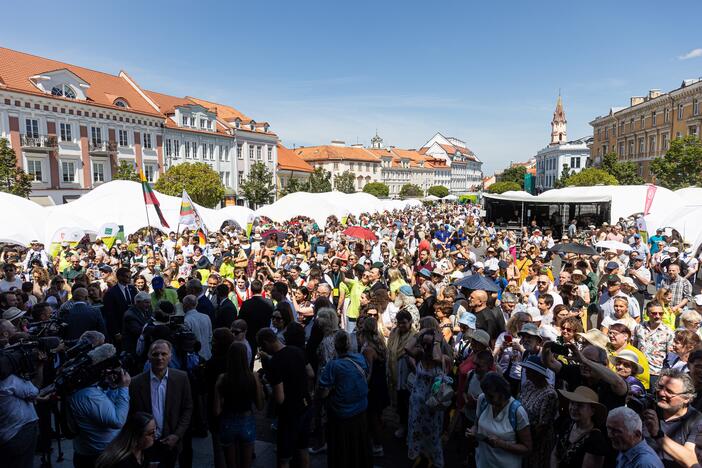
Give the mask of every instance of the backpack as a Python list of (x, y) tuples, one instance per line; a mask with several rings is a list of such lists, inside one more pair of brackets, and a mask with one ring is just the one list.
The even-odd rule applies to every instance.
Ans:
[[(508, 411), (508, 415), (509, 421), (515, 433), (517, 432), (517, 419), (516, 414), (518, 409), (522, 406), (520, 401), (515, 399), (510, 404)], [(488, 403), (484, 396), (481, 401), (476, 415), (476, 421), (480, 421), (479, 420), (482, 414), (488, 407)]]

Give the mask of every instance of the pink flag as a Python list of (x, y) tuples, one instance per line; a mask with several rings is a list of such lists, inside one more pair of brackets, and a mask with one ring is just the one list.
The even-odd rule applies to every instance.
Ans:
[(644, 216), (648, 214), (652, 204), (657, 189), (657, 185), (649, 184), (648, 187), (645, 201), (644, 212)]

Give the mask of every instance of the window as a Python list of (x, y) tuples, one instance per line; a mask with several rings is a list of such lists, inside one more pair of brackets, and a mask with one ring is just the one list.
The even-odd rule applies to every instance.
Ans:
[(601, 138), (601, 128), (598, 128), (597, 131), (597, 139), (600, 140)]
[(605, 139), (608, 139), (609, 137), (609, 131), (608, 127), (605, 127), (604, 130), (604, 135)]
[(175, 139), (174, 141), (173, 139), (173, 157), (175, 158), (179, 158), (180, 154), (180, 147), (179, 140)]
[(225, 186), (230, 186), (230, 172), (228, 171), (224, 171), (226, 172), (220, 172), (220, 175), (222, 183)]
[(339, 168), (339, 164), (338, 162), (334, 162), (333, 164), (333, 168), (334, 170), (338, 170)]
[(648, 151), (649, 149), (649, 155), (654, 155), (654, 154), (656, 150), (656, 137), (652, 135), (652, 136), (649, 137), (649, 146)]
[(257, 146), (256, 149), (256, 159), (259, 161), (263, 160), (262, 159), (262, 148), (261, 146)]
[(656, 111), (653, 111), (651, 115), (652, 126), (656, 126), (657, 124), (657, 120), (656, 122), (657, 115)]
[(645, 153), (645, 142), (644, 138), (639, 138), (639, 143), (638, 154), (639, 156), (643, 156)]
[(125, 147), (129, 146), (129, 142), (128, 133), (126, 130), (120, 130), (122, 129), (118, 130), (118, 140), (119, 146), (124, 147)]
[(34, 138), (39, 138), (38, 121), (35, 119), (26, 119), (25, 124), (26, 124), (25, 128), (27, 137)]
[(678, 109), (678, 117), (677, 115), (678, 120), (682, 120), (683, 118), (684, 110), (684, 106), (683, 104), (679, 104)]
[(619, 144), (619, 150), (618, 155), (621, 157), (625, 156), (624, 155), (624, 144), (623, 142)]
[(200, 127), (204, 129), (205, 127), (206, 129), (206, 119), (200, 119)]
[(211, 130), (212, 128), (212, 121), (208, 119), (206, 122), (206, 127)]
[(114, 105), (118, 107), (127, 108), (129, 107), (126, 101), (122, 99), (118, 99), (114, 101)]
[(580, 157), (571, 157), (570, 166), (570, 168), (575, 169), (580, 168)]
[(191, 155), (193, 159), (196, 159), (198, 156), (198, 146), (196, 142), (192, 142), (191, 145)]
[(230, 159), (229, 149), (228, 146), (224, 145), (222, 145), (221, 148), (221, 154), (224, 161), (229, 161)]
[[(349, 165), (349, 169), (350, 171), (354, 171), (355, 167), (353, 162), (350, 162)], [(359, 165), (359, 171), (360, 169), (360, 163)]]
[(66, 183), (75, 183), (76, 174), (75, 167), (75, 161), (62, 161), (61, 166), (62, 181)]
[(209, 144), (209, 151), (210, 159), (213, 160), (215, 159), (214, 150), (214, 144)]
[(635, 130), (635, 122), (633, 117), (632, 119), (631, 117), (630, 122), (629, 130), (632, 132)]
[(172, 143), (170, 139), (166, 139), (165, 144), (165, 151), (167, 155), (171, 155), (172, 153)]
[(154, 176), (156, 171), (155, 169), (155, 165), (151, 164), (145, 164), (144, 167), (144, 174), (148, 182), (154, 182)]
[(688, 129), (688, 135), (690, 136), (697, 137), (697, 126), (689, 126)]
[(271, 162), (273, 161), (273, 151), (271, 146), (269, 146), (267, 150), (268, 157), (268, 161)]
[(631, 157), (633, 156), (634, 152), (634, 141), (633, 139), (628, 141), (628, 156)]
[(93, 162), (92, 166), (93, 172), (93, 183), (105, 182), (104, 169), (104, 163), (98, 162)]
[(616, 124), (612, 124), (612, 136), (616, 136)]
[(665, 108), (664, 111), (664, 123), (668, 123), (670, 119), (670, 110), (669, 108)]
[(693, 99), (693, 115), (695, 116), (699, 115), (699, 100), (697, 99)]
[(254, 147), (252, 145), (248, 144), (249, 152), (249, 157), (252, 161), (254, 158)]
[(203, 159), (206, 160), (208, 159), (208, 151), (209, 147), (207, 144), (203, 144)]
[(53, 87), (50, 93), (55, 96), (60, 96), (65, 97), (71, 99), (76, 99), (76, 93), (70, 86), (65, 84), (61, 84)]
[(242, 160), (243, 160), (243, 144), (238, 143), (236, 148), (237, 158), (237, 159)]
[(60, 140), (65, 142), (69, 142), (72, 141), (72, 133), (71, 124), (69, 123), (60, 123)]
[(183, 115), (182, 118), (182, 125), (184, 126), (188, 126), (189, 124), (189, 117), (187, 115)]
[(96, 127), (91, 127), (91, 141), (93, 145), (97, 146), (102, 144), (101, 129), (102, 128)]
[(244, 179), (244, 171), (238, 171), (238, 185), (240, 185), (243, 183)]
[(640, 129), (644, 129), (645, 127), (645, 116), (641, 116), (640, 119)]
[(661, 137), (661, 150), (663, 151), (667, 151), (668, 147), (668, 135), (666, 134), (662, 134)]
[(190, 159), (191, 157), (191, 153), (190, 142), (186, 141), (185, 142), (185, 157), (186, 159)]
[(30, 176), (30, 180), (34, 182), (43, 182), (42, 171), (42, 166), (40, 160), (27, 160), (27, 172)]
[(143, 136), (143, 144), (144, 148), (149, 149), (153, 148), (152, 147), (152, 145), (151, 134), (147, 133), (144, 133)]

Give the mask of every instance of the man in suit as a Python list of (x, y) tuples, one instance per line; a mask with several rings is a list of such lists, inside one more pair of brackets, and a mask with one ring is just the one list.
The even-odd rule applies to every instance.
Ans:
[(71, 340), (77, 340), (86, 331), (91, 330), (98, 331), (104, 334), (106, 333), (106, 327), (100, 311), (96, 308), (87, 304), (88, 294), (87, 289), (81, 287), (74, 290), (72, 294), (73, 304), (71, 308), (62, 313), (61, 318), (67, 325), (64, 331), (64, 339)]
[[(156, 423), (155, 443), (148, 451), (150, 462), (160, 461), (159, 468), (170, 468), (174, 466), (181, 450), (192, 457), (192, 450), (185, 446), (191, 443), (191, 439), (184, 440), (189, 426), (193, 410), (191, 391), (187, 373), (168, 367), (172, 353), (172, 345), (167, 340), (156, 340), (150, 347), (148, 355), (151, 369), (140, 374), (133, 378), (129, 387), (130, 399), (130, 413), (141, 411), (152, 414)], [(190, 467), (193, 459), (185, 460), (181, 457), (180, 467)]]
[(131, 284), (131, 277), (129, 268), (122, 267), (116, 270), (116, 276), (119, 283), (107, 290), (103, 298), (103, 310), (107, 327), (107, 331), (109, 336), (116, 345), (121, 345), (121, 339), (122, 325), (124, 313), (132, 304), (138, 292), (135, 287)]
[(226, 284), (219, 284), (216, 289), (216, 309), (215, 322), (213, 326), (214, 329), (222, 327), (229, 328), (237, 315), (237, 307), (229, 298), (228, 300), (229, 289)]
[(246, 322), (248, 327), (246, 338), (250, 345), (254, 356), (256, 355), (257, 350), (256, 335), (260, 329), (269, 327), (271, 322), (271, 317), (274, 309), (272, 301), (261, 296), (262, 292), (263, 286), (260, 280), (255, 279), (251, 283), (251, 289), (252, 297), (243, 302), (238, 317)]
[(214, 323), (215, 319), (215, 308), (212, 302), (205, 296), (202, 284), (198, 279), (190, 279), (186, 285), (186, 290), (188, 295), (194, 295), (198, 300), (197, 311), (206, 315), (210, 318), (211, 322)]
[(123, 350), (132, 354), (136, 354), (136, 346), (139, 338), (146, 324), (149, 320), (151, 316), (151, 298), (148, 292), (141, 291), (134, 297), (134, 304), (130, 306), (123, 316), (122, 335), (122, 342)]

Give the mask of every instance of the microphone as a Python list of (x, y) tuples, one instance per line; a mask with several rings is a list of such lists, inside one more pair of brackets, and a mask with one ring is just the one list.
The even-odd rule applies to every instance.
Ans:
[(101, 345), (88, 352), (88, 356), (89, 356), (93, 364), (97, 364), (108, 359), (112, 357), (116, 354), (116, 348), (111, 344), (108, 343)]

